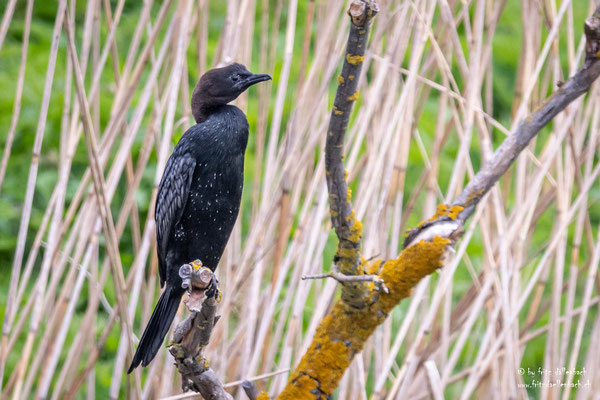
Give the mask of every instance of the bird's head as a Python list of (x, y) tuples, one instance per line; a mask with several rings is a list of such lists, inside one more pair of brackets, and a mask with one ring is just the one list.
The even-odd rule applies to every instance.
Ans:
[(192, 94), (192, 112), (197, 123), (206, 119), (207, 113), (210, 109), (224, 105), (234, 100), (241, 94), (251, 86), (257, 83), (271, 79), (271, 76), (267, 74), (254, 74), (248, 71), (244, 65), (236, 63), (220, 68), (215, 68), (208, 71), (200, 78)]

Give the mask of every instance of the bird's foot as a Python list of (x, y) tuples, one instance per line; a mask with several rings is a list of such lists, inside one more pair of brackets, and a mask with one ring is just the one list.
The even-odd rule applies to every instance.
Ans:
[(206, 297), (209, 298), (214, 297), (216, 302), (218, 303), (220, 302), (222, 297), (222, 293), (220, 289), (218, 283), (218, 281), (215, 276), (212, 281), (210, 286), (206, 292), (205, 293)]

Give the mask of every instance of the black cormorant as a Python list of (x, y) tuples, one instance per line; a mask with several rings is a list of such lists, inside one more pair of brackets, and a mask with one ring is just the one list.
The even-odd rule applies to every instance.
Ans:
[[(226, 67), (209, 70), (200, 79), (192, 94), (191, 105), (196, 124), (186, 131), (176, 146), (166, 165), (158, 190), (155, 211), (157, 248), (161, 287), (166, 285), (143, 334), (129, 369), (128, 374), (140, 364), (147, 366), (156, 355), (173, 320), (184, 291), (179, 273), (180, 266), (198, 259), (205, 266), (215, 271), (237, 218), (242, 194), (244, 158), (248, 137), (248, 124), (245, 114), (238, 108), (228, 104), (254, 84), (271, 79), (270, 75), (250, 73), (243, 65), (235, 63)], [(207, 292), (207, 296), (215, 296), (216, 284), (213, 279), (213, 285)]]

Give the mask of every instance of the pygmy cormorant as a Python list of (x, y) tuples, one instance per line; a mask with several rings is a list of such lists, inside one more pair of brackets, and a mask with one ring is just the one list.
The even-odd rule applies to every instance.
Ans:
[[(147, 366), (156, 355), (173, 320), (184, 291), (179, 273), (180, 266), (198, 259), (214, 272), (221, 257), (237, 217), (240, 205), (243, 182), (244, 156), (248, 138), (248, 124), (245, 114), (238, 108), (228, 104), (254, 84), (271, 79), (270, 75), (250, 73), (243, 65), (235, 63), (226, 67), (209, 70), (201, 77), (192, 94), (191, 105), (196, 124), (186, 131), (176, 146), (166, 165), (158, 190), (155, 211), (157, 248), (161, 287), (166, 285), (143, 334), (129, 369), (128, 374), (140, 364)], [(216, 292), (216, 282), (206, 293), (213, 297)]]

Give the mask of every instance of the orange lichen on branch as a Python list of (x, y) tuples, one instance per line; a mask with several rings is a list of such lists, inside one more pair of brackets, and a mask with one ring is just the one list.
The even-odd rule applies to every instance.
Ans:
[(364, 344), (373, 332), (383, 321), (391, 310), (404, 298), (409, 296), (413, 287), (424, 277), (430, 274), (440, 267), (443, 255), (450, 240), (436, 236), (432, 242), (421, 242), (403, 251), (397, 259), (390, 260), (381, 265), (381, 260), (377, 260), (370, 264), (363, 258), (361, 264), (367, 272), (381, 271), (380, 276), (389, 290), (388, 294), (374, 290), (370, 292), (370, 301), (362, 308), (353, 308), (339, 299), (329, 313), (322, 321), (309, 348), (278, 398), (280, 400), (303, 399), (310, 400), (323, 399), (332, 394), (355, 355), (362, 350)]
[(357, 65), (362, 64), (365, 58), (365, 56), (356, 55), (346, 54), (346, 59), (349, 64), (353, 65)]
[(457, 218), (459, 213), (465, 208), (459, 205), (449, 206), (445, 204), (439, 204), (437, 207), (436, 212), (430, 219), (431, 222), (441, 217), (448, 217), (453, 220)]
[(482, 195), (485, 191), (485, 188), (480, 188), (479, 190), (475, 190), (470, 193), (469, 194), (465, 203), (468, 205), (473, 201), (478, 198), (482, 196)]
[(344, 83), (344, 79), (343, 76), (339, 75), (341, 76), (338, 76), (337, 81), (339, 85), (343, 84)]
[(416, 226), (421, 227), (427, 223), (435, 221), (443, 217), (447, 217), (453, 220), (456, 220), (459, 214), (464, 208), (463, 206), (457, 205), (450, 206), (445, 204), (440, 204), (437, 206), (436, 213), (432, 217), (427, 220), (421, 222)]
[(436, 236), (431, 242), (427, 241), (421, 241), (409, 247), (400, 253), (399, 257), (395, 259), (387, 261), (381, 268), (379, 275), (384, 281), (390, 292), (389, 294), (376, 294), (381, 297), (379, 301), (382, 312), (387, 313), (403, 299), (409, 296), (412, 289), (421, 279), (443, 266), (442, 259), (446, 250), (447, 246), (452, 243), (449, 239)]
[(359, 92), (360, 91), (356, 90), (353, 95), (349, 96), (347, 99), (349, 101), (356, 101), (359, 97)]
[[(349, 222), (350, 228), (350, 233), (345, 239), (355, 244), (359, 244), (361, 239), (362, 233), (362, 225), (361, 221), (356, 218), (355, 212), (353, 209), (351, 213), (347, 218), (346, 216), (346, 221)], [(347, 199), (349, 203), (351, 196), (351, 192), (348, 188)]]
[(338, 301), (326, 317), (321, 321), (311, 345), (303, 357), (278, 399), (282, 400), (301, 399), (311, 400), (318, 399), (324, 399), (336, 389), (339, 381), (352, 360), (355, 354), (361, 350), (366, 340), (375, 328), (382, 322), (384, 317), (370, 312), (368, 309), (356, 310), (345, 305), (342, 301)]
[[(378, 259), (373, 262), (367, 265), (366, 264), (365, 272), (370, 275), (378, 275), (382, 264), (382, 259)], [(360, 261), (364, 264), (368, 263), (367, 262), (367, 261), (364, 258)]]
[(270, 398), (267, 392), (262, 392), (257, 396), (257, 400), (270, 400)]

